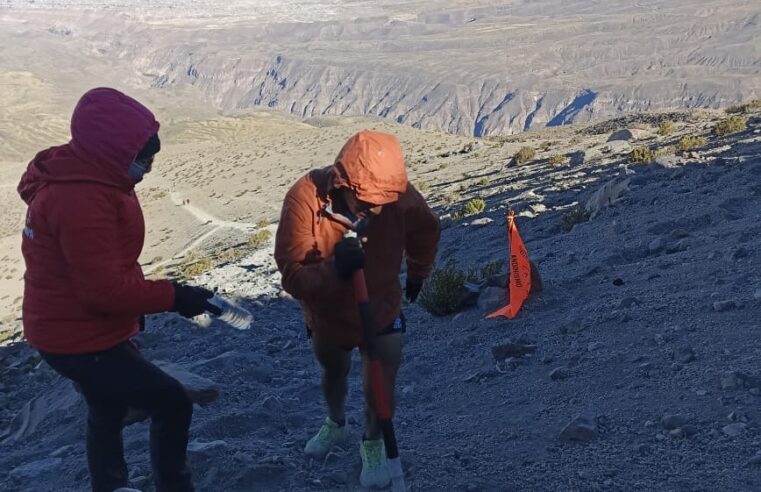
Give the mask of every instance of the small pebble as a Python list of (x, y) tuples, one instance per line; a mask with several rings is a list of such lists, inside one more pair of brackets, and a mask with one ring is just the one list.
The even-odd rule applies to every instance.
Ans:
[(724, 312), (729, 311), (738, 307), (736, 301), (732, 300), (727, 300), (725, 301), (718, 301), (713, 303), (713, 307), (714, 311), (719, 312)]

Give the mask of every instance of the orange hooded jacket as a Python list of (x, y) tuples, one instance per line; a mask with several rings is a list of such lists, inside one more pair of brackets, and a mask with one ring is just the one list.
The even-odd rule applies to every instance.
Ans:
[(276, 236), (275, 257), (285, 290), (302, 303), (306, 323), (311, 330), (343, 347), (359, 346), (361, 338), (360, 321), (351, 283), (338, 277), (332, 264), (334, 246), (347, 233), (347, 228), (324, 213), (323, 208), (330, 203), (330, 191), (343, 187), (352, 189), (359, 200), (375, 205), (384, 205), (381, 213), (369, 219), (364, 247), (366, 258), (365, 272), (370, 302), (379, 330), (388, 327), (400, 313), (402, 291), (399, 280), (402, 258), (406, 256), (408, 277), (421, 280), (429, 275), (435, 258), (440, 232), (439, 220), (416, 189), (408, 183), (401, 147), (394, 136), (377, 132), (364, 131), (352, 137), (344, 146), (332, 167), (314, 170), (296, 182), (286, 195)]

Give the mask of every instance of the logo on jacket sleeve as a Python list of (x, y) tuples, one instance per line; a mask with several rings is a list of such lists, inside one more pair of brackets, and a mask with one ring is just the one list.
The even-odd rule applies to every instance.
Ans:
[(31, 240), (35, 239), (34, 238), (34, 231), (31, 226), (32, 219), (31, 218), (31, 210), (27, 210), (26, 221), (26, 225), (23, 230), (23, 233), (25, 237)]

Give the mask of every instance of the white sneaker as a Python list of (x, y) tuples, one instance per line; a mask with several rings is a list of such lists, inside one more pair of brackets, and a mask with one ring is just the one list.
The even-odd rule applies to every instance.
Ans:
[(362, 469), (360, 477), (360, 484), (366, 488), (385, 488), (390, 484), (391, 480), (390, 474), (386, 462), (386, 453), (384, 444), (382, 439), (377, 440), (365, 440), (360, 443), (360, 454), (362, 461)]
[(348, 433), (346, 426), (340, 426), (328, 417), (326, 417), (325, 422), (321, 427), (318, 433), (307, 442), (304, 451), (307, 455), (317, 458), (323, 458), (332, 449), (346, 440)]

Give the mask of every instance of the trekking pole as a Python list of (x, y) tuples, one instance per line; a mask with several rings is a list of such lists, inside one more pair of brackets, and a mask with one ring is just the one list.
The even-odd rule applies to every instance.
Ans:
[(407, 491), (392, 419), (391, 399), (390, 390), (387, 386), (383, 367), (377, 353), (375, 343), (376, 334), (374, 318), (370, 307), (364, 271), (364, 269), (354, 271), (352, 279), (355, 296), (358, 305), (361, 322), (363, 343), (369, 359), (370, 384), (372, 393), (372, 399), (380, 424), (386, 451), (387, 462), (391, 478), (391, 491), (396, 492), (402, 492)]
[[(391, 389), (387, 387), (384, 371), (374, 343), (376, 339), (375, 320), (370, 306), (364, 269), (360, 269), (353, 272), (352, 279), (354, 292), (359, 311), (362, 331), (362, 343), (367, 353), (369, 361), (368, 365), (373, 404), (380, 423), (391, 480), (391, 492), (406, 492), (406, 486), (392, 419), (391, 398)], [(363, 232), (367, 225), (363, 218), (354, 222), (339, 217), (336, 217), (350, 229), (344, 237), (356, 237)]]

